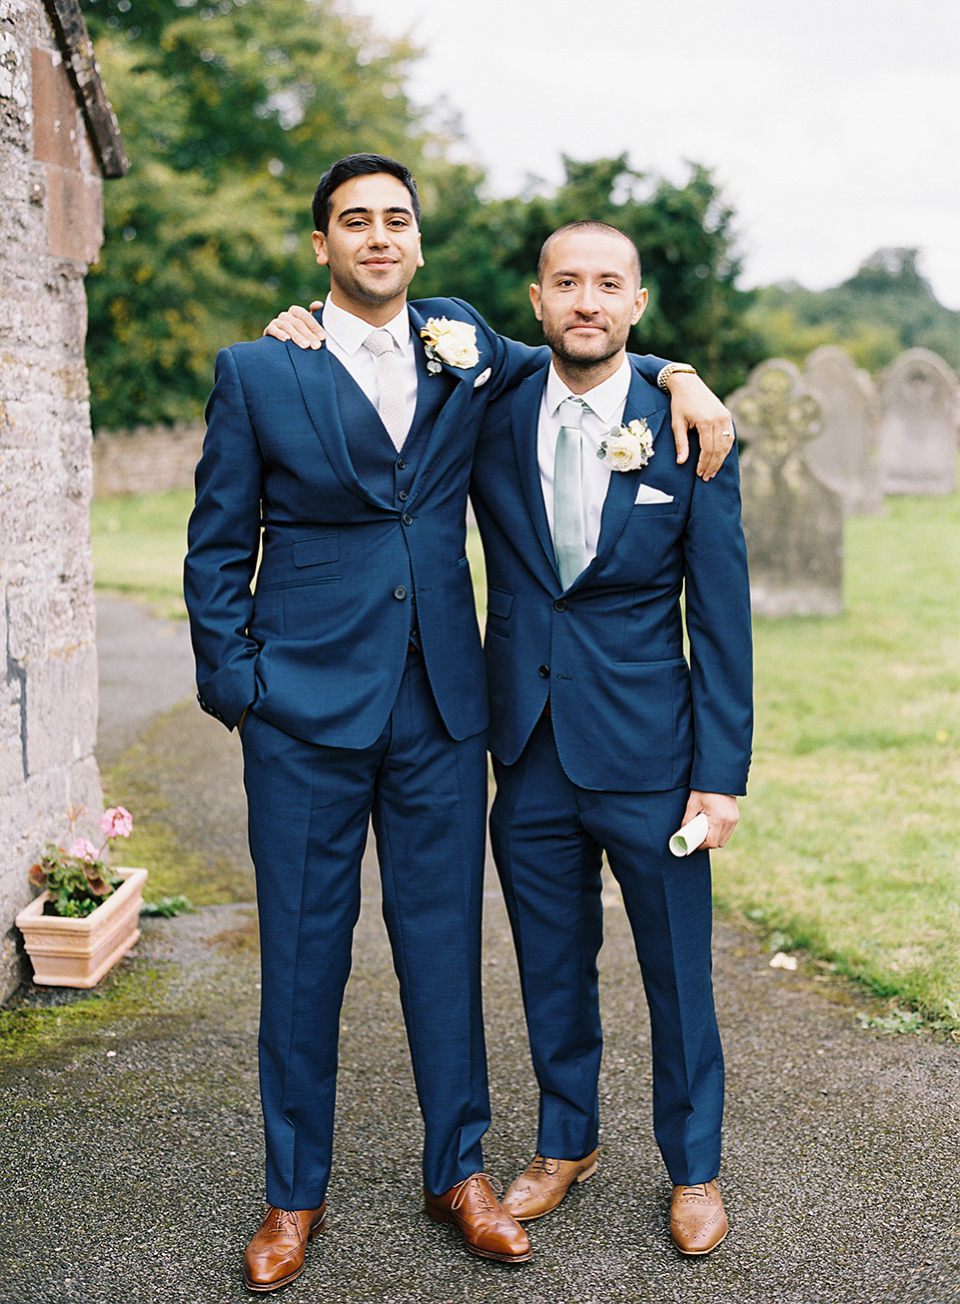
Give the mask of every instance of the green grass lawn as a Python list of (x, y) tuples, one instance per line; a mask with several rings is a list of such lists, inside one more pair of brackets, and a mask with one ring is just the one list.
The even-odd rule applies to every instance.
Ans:
[(160, 494), (94, 499), (91, 510), (91, 523), (95, 582), (98, 589), (117, 592), (149, 602), (158, 614), (182, 618), (187, 617), (182, 594), (182, 568), (186, 545), (186, 525), (193, 501), (193, 490), (176, 490)]
[[(845, 529), (845, 614), (835, 618), (759, 620), (755, 623), (757, 724), (751, 785), (733, 842), (713, 858), (717, 906), (767, 930), (772, 949), (802, 950), (946, 1027), (960, 1028), (960, 494), (946, 498), (890, 498), (886, 516), (850, 519)], [(96, 585), (144, 598), (167, 612), (183, 612), (180, 575), (191, 493), (97, 501), (92, 512)], [(475, 531), (468, 543), (481, 608), (484, 581)]]
[(845, 532), (846, 613), (838, 618), (755, 621), (757, 727), (751, 783), (736, 837), (714, 860), (717, 901), (777, 931), (777, 946), (806, 949), (869, 985), (876, 993), (902, 999), (930, 1017), (960, 1028), (960, 496), (938, 499), (890, 498), (887, 516), (849, 520)]

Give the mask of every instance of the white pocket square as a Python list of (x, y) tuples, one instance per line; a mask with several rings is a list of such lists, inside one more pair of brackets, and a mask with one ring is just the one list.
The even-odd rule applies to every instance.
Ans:
[(490, 378), (492, 374), (492, 369), (488, 367), (476, 377), (473, 384), (473, 388), (478, 388), (485, 384)]
[(666, 493), (654, 487), (645, 484), (641, 484), (638, 489), (635, 499), (635, 505), (659, 503), (668, 503), (674, 501), (673, 496)]

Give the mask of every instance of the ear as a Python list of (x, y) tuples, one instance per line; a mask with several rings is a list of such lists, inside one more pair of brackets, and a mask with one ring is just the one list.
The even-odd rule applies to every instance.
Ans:
[(326, 234), (315, 230), (312, 234), (312, 241), (316, 256), (316, 261), (318, 265), (327, 265), (329, 260), (328, 256)]
[(636, 324), (645, 311), (648, 301), (648, 292), (646, 288), (639, 288), (634, 307), (634, 313), (632, 317), (632, 324)]
[(418, 233), (418, 251), (417, 266), (420, 267), (424, 266), (424, 260), (422, 250), (421, 238)]
[(539, 321), (542, 321), (542, 314), (540, 288), (538, 283), (531, 283), (529, 290), (530, 298), (534, 313)]

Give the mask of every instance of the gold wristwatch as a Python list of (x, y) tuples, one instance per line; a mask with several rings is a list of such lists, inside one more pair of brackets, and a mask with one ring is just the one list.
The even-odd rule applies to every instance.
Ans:
[(673, 362), (666, 365), (660, 370), (657, 379), (657, 384), (660, 389), (664, 391), (668, 391), (668, 387), (667, 382), (670, 376), (675, 373), (685, 373), (697, 375), (696, 369), (691, 364)]

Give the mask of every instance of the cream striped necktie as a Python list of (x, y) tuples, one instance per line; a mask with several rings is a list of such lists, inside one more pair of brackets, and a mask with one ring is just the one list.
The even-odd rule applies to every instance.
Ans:
[(364, 341), (364, 346), (375, 355), (378, 391), (377, 409), (383, 423), (395, 447), (400, 451), (407, 434), (407, 415), (402, 370), (394, 348), (394, 338), (390, 331), (380, 328), (372, 331)]

